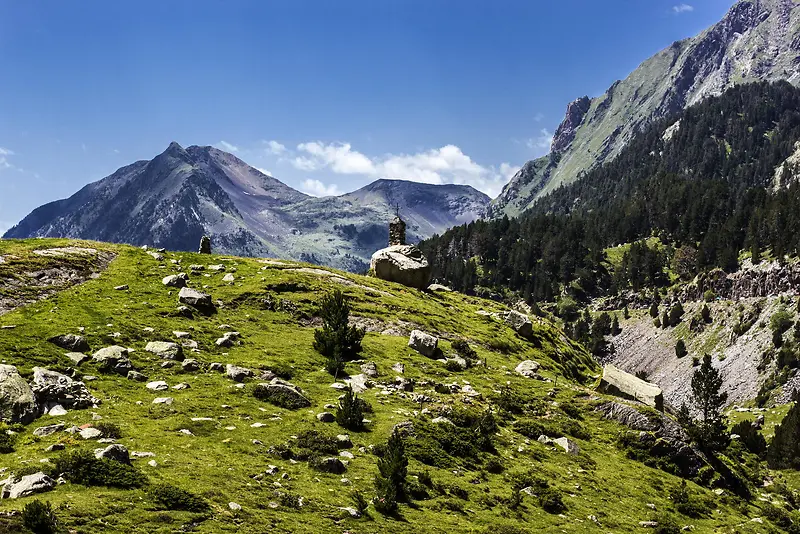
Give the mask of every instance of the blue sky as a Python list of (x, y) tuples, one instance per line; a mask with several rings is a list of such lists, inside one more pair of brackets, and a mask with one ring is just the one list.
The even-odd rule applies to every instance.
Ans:
[(676, 40), (693, 35), (720, 19), (733, 1), (590, 0), (231, 0), (85, 1), (0, 0), (0, 50), (4, 74), (0, 89), (0, 234), (40, 204), (63, 197), (131, 162), (156, 156), (174, 140), (185, 146), (211, 144), (230, 151), (295, 188), (316, 194), (347, 192), (383, 176), (424, 181), (469, 183), (494, 196), (519, 165), (547, 152), (548, 138), (562, 119), (567, 102), (582, 95), (598, 96), (616, 79), (623, 78), (646, 58)]

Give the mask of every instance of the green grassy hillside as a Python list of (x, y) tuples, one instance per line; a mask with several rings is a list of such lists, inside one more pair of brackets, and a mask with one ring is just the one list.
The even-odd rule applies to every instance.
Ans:
[[(777, 495), (745, 502), (724, 491), (713, 492), (689, 482), (690, 492), (709, 506), (698, 518), (681, 515), (670, 495), (682, 479), (629, 458), (616, 439), (625, 427), (603, 419), (593, 408), (609, 399), (594, 392), (599, 366), (553, 324), (534, 317), (534, 336), (525, 340), (500, 321), (485, 314), (505, 311), (500, 304), (452, 292), (426, 293), (382, 281), (293, 262), (167, 253), (159, 260), (139, 248), (63, 240), (0, 241), (0, 298), (24, 291), (29, 302), (38, 294), (30, 282), (39, 271), (70, 263), (80, 273), (105, 266), (80, 254), (41, 256), (32, 251), (70, 246), (90, 248), (117, 255), (99, 276), (0, 316), (0, 338), (0, 359), (29, 379), (36, 365), (63, 372), (75, 364), (48, 337), (81, 331), (94, 351), (112, 344), (130, 348), (132, 364), (151, 381), (166, 380), (169, 391), (147, 390), (145, 383), (101, 372), (91, 360), (76, 367), (92, 394), (103, 402), (96, 408), (69, 411), (65, 416), (45, 416), (18, 430), (14, 451), (0, 455), (3, 473), (20, 475), (48, 469), (72, 450), (93, 450), (101, 445), (64, 431), (37, 438), (34, 429), (61, 421), (67, 426), (101, 425), (129, 450), (155, 454), (132, 460), (134, 469), (125, 473), (141, 482), (128, 489), (65, 482), (49, 492), (25, 498), (0, 500), (0, 511), (18, 510), (35, 499), (51, 502), (65, 530), (81, 533), (112, 532), (398, 532), (647, 532), (639, 523), (656, 519), (668, 528), (667, 515), (679, 526), (693, 525), (694, 532), (775, 532), (762, 508)], [(318, 299), (333, 288), (345, 291), (359, 324), (369, 325), (361, 358), (378, 364), (374, 387), (359, 395), (374, 408), (364, 432), (347, 432), (335, 423), (318, 422), (317, 413), (331, 410), (341, 393), (312, 347)], [(396, 423), (412, 421), (416, 436), (406, 438), (410, 483), (415, 499), (401, 505), (399, 515), (385, 518), (372, 507), (358, 520), (340, 508), (352, 506), (352, 491), (372, 499), (377, 460), (374, 447), (385, 443)], [(258, 375), (239, 384), (208, 367), (215, 362), (274, 372), (304, 390), (312, 407), (289, 411), (253, 397)], [(330, 437), (348, 433), (353, 444), (344, 474), (326, 474), (302, 459), (281, 459), (274, 448), (285, 444), (296, 453), (309, 446), (308, 430)], [(189, 271), (190, 264), (224, 264), (225, 272), (205, 270), (190, 275), (189, 286), (210, 293), (217, 302), (216, 314), (185, 317), (178, 312), (178, 289), (163, 286), (163, 276)], [(443, 354), (452, 353), (452, 341), (465, 340), (477, 351), (478, 364), (462, 372), (408, 348), (408, 331), (416, 328), (438, 336)], [(159, 358), (143, 349), (149, 341), (179, 341), (173, 332), (187, 332), (199, 347), (196, 353), (184, 348), (186, 357), (200, 360), (200, 371), (183, 372), (180, 364), (165, 368)], [(210, 505), (205, 512), (168, 510), (151, 489), (163, 481), (190, 492)], [(490, 437), (494, 450), (478, 451), (469, 420), (490, 409), (500, 428)], [(571, 454), (516, 431), (539, 428), (550, 436), (566, 435), (580, 447), (580, 454)], [(526, 359), (538, 360), (544, 380), (525, 378), (513, 370)], [(239, 331), (241, 344), (222, 349), (214, 343), (226, 331)], [(20, 517), (0, 517), (0, 532), (20, 530)], [(391, 388), (397, 375), (414, 382), (413, 392)], [(360, 363), (350, 362), (345, 370), (352, 375), (361, 374)], [(459, 426), (432, 422), (442, 413)], [(172, 404), (152, 404), (155, 397), (173, 397)], [(49, 452), (44, 449), (60, 442), (66, 450)], [(406, 366), (402, 375), (391, 368), (398, 362)], [(225, 274), (233, 274), (234, 282), (222, 281)], [(182, 382), (188, 389), (171, 389)]]

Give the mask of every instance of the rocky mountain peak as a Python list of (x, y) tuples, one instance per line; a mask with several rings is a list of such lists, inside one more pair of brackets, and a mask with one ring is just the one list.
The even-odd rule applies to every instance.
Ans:
[(577, 130), (590, 108), (591, 102), (588, 96), (584, 96), (569, 103), (567, 107), (565, 118), (555, 132), (551, 146), (551, 152), (560, 152), (569, 147), (573, 140)]

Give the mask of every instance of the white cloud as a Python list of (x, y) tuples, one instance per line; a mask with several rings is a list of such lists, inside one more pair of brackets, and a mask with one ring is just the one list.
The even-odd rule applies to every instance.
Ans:
[(14, 152), (9, 149), (2, 147), (0, 147), (0, 156), (7, 156), (14, 155)]
[(267, 146), (267, 151), (272, 154), (279, 156), (284, 155), (287, 151), (286, 147), (281, 143), (274, 140), (264, 141)]
[(272, 177), (274, 175), (268, 170), (263, 168), (257, 167), (255, 167), (256, 169), (257, 170), (263, 174), (267, 175)]
[(228, 152), (234, 153), (239, 151), (238, 147), (230, 143), (223, 140), (219, 141), (219, 146), (224, 150)]
[(337, 196), (341, 194), (340, 190), (336, 184), (332, 184), (327, 186), (319, 180), (311, 179), (305, 179), (301, 185), (301, 191), (316, 197), (329, 196)]
[[(315, 141), (297, 145), (298, 154), (291, 161), (294, 167), (307, 172), (325, 170), (338, 174), (360, 175), (375, 179), (382, 178), (404, 180), (434, 184), (457, 184), (470, 185), (492, 196), (496, 196), (518, 168), (504, 162), (499, 168), (482, 166), (474, 161), (457, 146), (451, 145), (412, 154), (387, 154), (376, 157), (370, 157), (356, 150), (348, 143), (326, 143)], [(304, 183), (305, 191), (311, 194), (333, 194), (330, 188), (315, 180), (308, 180)]]
[(676, 5), (672, 7), (672, 10), (674, 14), (680, 14), (694, 11), (694, 7), (691, 5), (687, 5), (689, 4), (681, 3), (683, 4)]
[(543, 155), (550, 151), (553, 139), (553, 133), (544, 128), (539, 131), (539, 135), (526, 141), (527, 146), (533, 150), (537, 156)]

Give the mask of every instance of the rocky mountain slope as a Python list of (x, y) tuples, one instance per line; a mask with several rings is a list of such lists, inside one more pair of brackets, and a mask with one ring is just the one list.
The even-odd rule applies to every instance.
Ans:
[(503, 214), (518, 215), (536, 200), (564, 184), (571, 183), (583, 173), (617, 156), (637, 132), (652, 121), (669, 115), (739, 83), (758, 81), (787, 80), (795, 85), (800, 81), (798, 59), (800, 55), (800, 5), (792, 0), (739, 0), (721, 21), (695, 37), (676, 42), (644, 62), (624, 80), (615, 82), (603, 95), (594, 98), (582, 97), (568, 104), (565, 119), (555, 132), (550, 154), (526, 164), (512, 179), (492, 205), (491, 212), (495, 217)]
[(409, 221), (408, 238), (414, 242), (455, 225), (471, 221), (485, 212), (490, 198), (469, 186), (451, 185), (440, 186), (387, 180), (380, 180), (358, 191), (338, 197), (314, 198), (297, 191), (251, 167), (232, 155), (212, 147), (191, 146), (185, 149), (174, 142), (152, 161), (140, 161), (120, 169), (110, 176), (87, 186), (68, 199), (50, 203), (37, 209), (6, 233), (6, 237), (73, 237), (186, 250), (196, 249), (202, 235), (211, 235), (215, 250), (253, 256), (280, 255), (353, 270), (365, 270), (371, 254), (386, 244), (388, 233), (386, 224), (399, 204), (401, 214)]
[[(754, 457), (732, 447), (724, 480), (669, 416), (595, 391), (598, 366), (550, 320), (534, 317), (529, 323), (503, 322), (510, 310), (497, 303), (452, 292), (427, 293), (379, 280), (291, 261), (146, 251), (128, 246), (82, 241), (37, 239), (0, 241), (0, 294), (12, 296), (26, 289), (13, 282), (42, 266), (94, 264), (97, 275), (42, 300), (0, 314), (0, 391), (14, 393), (16, 412), (8, 412), (10, 396), (0, 395), (0, 413), (24, 415), (27, 424), (9, 424), (15, 434), (0, 433), (0, 460), (7, 478), (1, 482), (0, 532), (25, 532), (19, 510), (36, 500), (49, 501), (63, 529), (75, 532), (361, 532), (436, 533), (629, 532), (652, 528), (675, 533), (685, 526), (694, 532), (768, 533), (791, 520), (785, 508), (796, 481), (791, 472), (747, 471)], [(340, 288), (351, 302), (351, 323), (367, 329), (360, 360), (349, 362), (337, 381), (323, 369), (324, 358), (312, 348), (320, 297)], [(408, 462), (407, 497), (395, 515), (382, 515), (372, 501), (380, 454), (394, 428), (400, 428)], [(347, 381), (368, 405), (366, 430), (355, 432), (331, 421)], [(438, 337), (438, 350), (428, 357), (408, 345), (413, 329)], [(188, 297), (181, 307), (178, 286), (183, 284), (209, 294), (212, 308)], [(734, 489), (724, 481), (746, 474), (749, 478)], [(766, 412), (768, 427), (780, 419)], [(765, 476), (780, 483), (761, 487)]]

